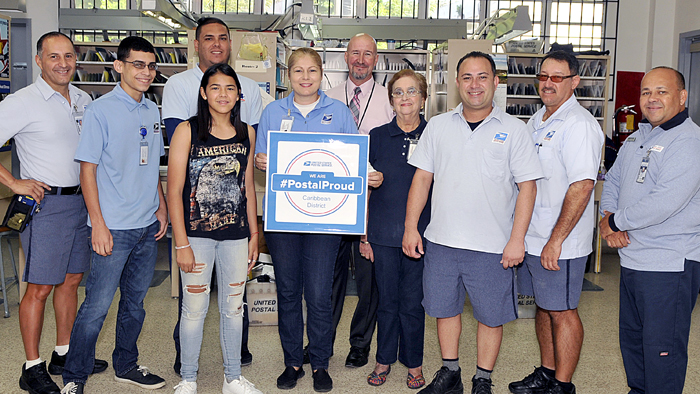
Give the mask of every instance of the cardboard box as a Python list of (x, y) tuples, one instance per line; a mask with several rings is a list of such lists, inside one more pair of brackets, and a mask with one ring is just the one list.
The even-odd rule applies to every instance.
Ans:
[(277, 325), (278, 320), (277, 307), (277, 294), (275, 282), (265, 282), (259, 283), (255, 281), (251, 281), (246, 285), (249, 320), (251, 326), (260, 326)]

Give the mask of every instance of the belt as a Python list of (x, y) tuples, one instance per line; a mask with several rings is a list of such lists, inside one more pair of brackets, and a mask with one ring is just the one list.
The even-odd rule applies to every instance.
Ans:
[(79, 184), (78, 186), (68, 187), (57, 187), (51, 186), (51, 190), (45, 190), (44, 193), (46, 195), (78, 195), (82, 194), (82, 190)]

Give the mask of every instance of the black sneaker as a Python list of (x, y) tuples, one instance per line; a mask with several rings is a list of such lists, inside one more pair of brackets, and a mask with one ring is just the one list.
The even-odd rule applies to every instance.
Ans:
[(253, 356), (248, 349), (243, 349), (241, 352), (241, 366), (246, 366), (251, 365), (253, 360)]
[[(48, 365), (48, 372), (52, 375), (61, 375), (63, 372), (67, 356), (67, 355), (60, 356), (54, 351), (53, 351), (50, 363)], [(100, 373), (106, 370), (108, 366), (108, 362), (104, 360), (95, 359), (92, 374)]]
[(68, 382), (61, 391), (61, 394), (83, 394), (84, 392), (84, 385), (83, 383), (75, 382)]
[(332, 390), (333, 386), (333, 382), (326, 369), (318, 369), (312, 374), (313, 379), (313, 383), (314, 391), (319, 392), (328, 392)]
[(461, 379), (461, 368), (456, 371), (451, 371), (446, 367), (444, 366), (435, 373), (432, 382), (422, 390), (418, 394), (463, 394), (463, 385)]
[(302, 378), (306, 374), (301, 366), (297, 371), (294, 367), (288, 366), (281, 375), (277, 378), (277, 387), (284, 390), (291, 389), (295, 387), (298, 379)]
[(547, 388), (543, 393), (546, 394), (574, 394), (576, 393), (575, 386), (572, 385), (572, 390), (570, 391), (566, 391), (562, 385), (557, 381), (554, 379), (551, 379)]
[(165, 386), (165, 380), (158, 376), (149, 372), (147, 368), (143, 366), (139, 366), (122, 375), (115, 375), (115, 381), (125, 383), (130, 383), (145, 389), (156, 389)]
[(22, 367), (22, 373), (19, 382), (20, 389), (30, 392), (32, 394), (60, 394), (60, 390), (56, 384), (51, 378), (46, 369), (46, 362), (42, 361), (41, 363), (25, 370), (25, 363)]
[(476, 375), (472, 379), (472, 387), (471, 394), (492, 394), (491, 388), (493, 385), (491, 379), (480, 378), (476, 378)]
[(516, 394), (537, 394), (544, 393), (550, 383), (553, 379), (545, 373), (542, 367), (536, 367), (534, 371), (523, 379), (523, 380), (510, 383), (508, 387), (511, 393)]

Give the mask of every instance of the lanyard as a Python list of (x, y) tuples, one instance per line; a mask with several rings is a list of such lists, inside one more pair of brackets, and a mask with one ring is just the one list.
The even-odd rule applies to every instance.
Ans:
[[(373, 83), (371, 92), (369, 98), (366, 103), (364, 111), (361, 118), (360, 119), (357, 126), (359, 132), (360, 125), (361, 125), (366, 113), (371, 101), (376, 84), (377, 83)], [(346, 82), (345, 90), (346, 106), (350, 107), (349, 106), (349, 102), (347, 90), (347, 80)]]

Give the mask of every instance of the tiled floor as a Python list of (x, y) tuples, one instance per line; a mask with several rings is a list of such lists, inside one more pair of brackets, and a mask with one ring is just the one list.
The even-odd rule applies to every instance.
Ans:
[[(585, 338), (580, 361), (574, 380), (579, 394), (626, 393), (627, 389), (618, 342), (618, 284), (619, 272), (617, 254), (604, 255), (602, 274), (587, 274), (586, 278), (605, 289), (600, 292), (584, 292), (581, 299), (580, 312), (585, 328)], [(172, 369), (174, 350), (171, 337), (176, 318), (177, 301), (170, 298), (170, 285), (167, 279), (163, 284), (150, 290), (145, 302), (147, 316), (139, 343), (141, 357), (139, 362), (167, 379), (167, 386), (156, 392), (170, 392), (179, 381)], [(371, 371), (374, 360), (367, 366), (359, 369), (344, 368), (344, 360), (349, 348), (347, 341), (351, 311), (356, 302), (354, 297), (347, 297), (346, 312), (339, 326), (339, 333), (329, 371), (334, 381), (334, 393), (404, 393), (415, 392), (405, 387), (406, 368), (395, 364), (385, 384), (377, 389), (366, 384), (366, 375)], [(539, 363), (533, 320), (519, 320), (505, 325), (503, 346), (493, 377), (495, 394), (506, 394), (508, 382), (522, 378)], [(243, 375), (265, 393), (280, 392), (275, 385), (276, 378), (283, 369), (282, 354), (276, 327), (255, 327), (250, 330), (250, 349), (254, 356), (253, 365), (243, 368)], [(17, 382), (24, 356), (17, 319), (17, 295), (14, 287), (10, 293), (11, 318), (0, 320), (0, 393), (24, 393), (18, 387)], [(212, 302), (205, 326), (205, 333), (198, 381), (200, 394), (220, 393), (223, 376), (219, 343), (216, 301)], [(471, 308), (467, 302), (464, 313), (461, 352), (462, 377), (468, 392), (470, 379), (475, 367), (475, 339), (476, 323), (471, 316)], [(690, 340), (690, 358), (685, 394), (700, 392), (700, 313), (696, 309)], [(86, 393), (143, 393), (149, 391), (113, 382), (113, 372), (110, 368), (104, 373), (91, 377), (86, 388)], [(427, 318), (424, 371), (428, 380), (441, 365), (434, 318)], [(115, 301), (106, 321), (97, 345), (97, 356), (111, 361), (117, 301)], [(41, 353), (43, 358), (49, 358), (54, 345), (52, 307), (47, 307)], [(311, 376), (308, 372), (295, 389), (287, 393), (313, 393)], [(167, 269), (167, 253), (162, 253), (158, 269)]]

